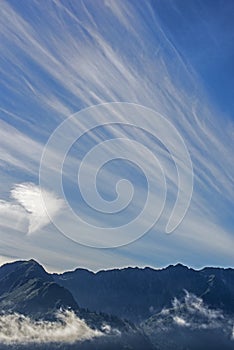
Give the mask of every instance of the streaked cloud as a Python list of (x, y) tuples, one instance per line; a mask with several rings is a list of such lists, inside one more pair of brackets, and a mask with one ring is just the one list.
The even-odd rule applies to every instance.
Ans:
[[(40, 259), (47, 259), (46, 242), (47, 237), (57, 237), (56, 252), (50, 256), (52, 266), (59, 255), (63, 256), (64, 264), (72, 265), (79, 264), (74, 252), (78, 247), (69, 242), (69, 254), (64, 248), (68, 244), (51, 225), (47, 231), (48, 218), (39, 197), (39, 189), (28, 182), (38, 183), (38, 171), (43, 148), (50, 134), (66, 116), (97, 103), (124, 101), (141, 104), (154, 109), (167, 117), (179, 131), (186, 143), (193, 161), (195, 180), (193, 199), (189, 213), (171, 240), (161, 237), (160, 233), (174, 203), (177, 189), (177, 175), (170, 155), (161, 145), (136, 129), (130, 130), (112, 127), (91, 133), (83, 143), (77, 145), (77, 153), (68, 155), (64, 170), (65, 183), (71, 184), (71, 189), (77, 184), (75, 172), (85, 152), (105, 138), (126, 137), (139, 141), (155, 153), (165, 171), (168, 184), (167, 209), (153, 232), (131, 247), (122, 248), (116, 252), (100, 253), (93, 250), (84, 250), (84, 254), (79, 254), (83, 263), (90, 256), (90, 268), (95, 260), (98, 266), (108, 267), (118, 263), (117, 255), (130, 264), (150, 264), (147, 257), (151, 255), (151, 265), (161, 256), (166, 256), (165, 264), (170, 263), (170, 257), (192, 264), (201, 253), (200, 261), (213, 262), (216, 254), (217, 264), (232, 264), (231, 251), (234, 245), (231, 224), (234, 189), (233, 169), (233, 120), (216, 109), (207, 94), (200, 78), (180, 51), (165, 27), (159, 13), (148, 2), (143, 6), (131, 1), (109, 1), (89, 2), (78, 1), (73, 9), (68, 3), (49, 1), (46, 12), (37, 1), (32, 1), (25, 11), (9, 1), (2, 1), (0, 23), (1, 38), (0, 43), (1, 52), (0, 69), (4, 93), (2, 97), (0, 130), (1, 172), (2, 182), (0, 186), (2, 229), (1, 238), (7, 254), (17, 255), (11, 241), (17, 232), (37, 232), (41, 239), (33, 254), (40, 254)], [(98, 185), (101, 194), (112, 194), (117, 166), (103, 170)], [(48, 179), (45, 188), (52, 211), (56, 215), (63, 206), (58, 192), (51, 194), (52, 180)], [(101, 225), (103, 218), (86, 211), (76, 198), (72, 198), (73, 189), (69, 199), (87, 219)], [(135, 185), (138, 196), (130, 214), (138, 213), (146, 193), (143, 185), (139, 180)], [(21, 242), (18, 254), (23, 257), (32, 253), (32, 242), (35, 236), (30, 243)], [(87, 125), (71, 125), (72, 136)], [(151, 161), (144, 156), (146, 170), (152, 173)], [(68, 215), (63, 217), (67, 222), (67, 230), (74, 229)], [(15, 184), (19, 184), (12, 191), (14, 202), (7, 199), (8, 193)], [(60, 145), (56, 146), (52, 159), (60, 156)], [(157, 127), (153, 120), (147, 123), (148, 128), (153, 130)], [(46, 165), (55, 172), (59, 171), (52, 162)], [(115, 119), (122, 124), (126, 121), (120, 114)], [(114, 223), (117, 219), (109, 217), (106, 224)], [(102, 124), (102, 115), (98, 114), (95, 120)], [(95, 171), (92, 164), (88, 164), (89, 172)], [(154, 217), (154, 207), (148, 216)], [(170, 135), (165, 131), (165, 136), (170, 140)], [(90, 233), (81, 231), (82, 236)]]

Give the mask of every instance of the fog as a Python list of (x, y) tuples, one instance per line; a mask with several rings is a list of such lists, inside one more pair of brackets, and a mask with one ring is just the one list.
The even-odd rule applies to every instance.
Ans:
[(0, 342), (4, 344), (18, 344), (41, 343), (68, 343), (72, 344), (78, 341), (82, 341), (89, 340), (93, 338), (102, 336), (105, 334), (98, 330), (91, 329), (85, 322), (85, 321), (77, 317), (73, 311), (62, 311), (57, 314), (57, 321), (36, 321), (23, 315), (17, 313), (11, 314), (5, 314), (0, 316)]

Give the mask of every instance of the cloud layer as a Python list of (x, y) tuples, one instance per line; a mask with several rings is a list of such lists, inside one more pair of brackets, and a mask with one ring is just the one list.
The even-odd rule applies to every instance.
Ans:
[(166, 332), (170, 330), (175, 326), (186, 328), (193, 331), (200, 330), (216, 330), (224, 332), (228, 339), (233, 339), (232, 333), (234, 324), (234, 320), (232, 316), (226, 315), (219, 309), (212, 309), (207, 306), (200, 297), (186, 291), (185, 292), (185, 297), (180, 300), (176, 298), (172, 301), (172, 308), (164, 308), (159, 314), (155, 315), (152, 319), (154, 323), (155, 331), (158, 326), (158, 330)]
[(105, 334), (100, 331), (92, 329), (85, 323), (85, 321), (78, 318), (73, 311), (68, 311), (60, 312), (57, 315), (57, 321), (35, 321), (23, 315), (17, 313), (2, 315), (0, 317), (0, 342), (8, 345), (15, 344), (47, 343), (73, 343), (93, 339), (93, 338), (102, 336)]

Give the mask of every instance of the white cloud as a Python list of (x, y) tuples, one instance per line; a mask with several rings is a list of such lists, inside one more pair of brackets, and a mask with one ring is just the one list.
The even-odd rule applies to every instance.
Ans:
[(76, 343), (74, 342), (89, 340), (93, 338), (102, 336), (105, 334), (98, 330), (91, 329), (85, 322), (85, 321), (76, 316), (74, 312), (66, 310), (66, 311), (57, 313), (57, 321), (41, 321), (43, 320), (36, 321), (28, 317), (18, 313), (10, 314), (4, 314), (0, 316), (0, 343), (9, 345), (13, 344), (52, 343)]
[[(177, 315), (172, 318), (176, 319), (178, 325), (186, 325), (192, 328), (215, 328), (220, 326), (220, 322), (223, 322), (224, 316), (221, 310), (209, 308), (203, 301), (202, 299), (191, 293), (185, 291), (185, 298), (181, 301), (176, 298), (174, 299), (172, 304), (173, 306), (173, 312)], [(178, 316), (182, 314), (184, 316)]]
[(183, 327), (189, 327), (190, 325), (189, 323), (185, 321), (182, 317), (176, 316), (174, 316), (173, 319), (176, 324)]
[[(29, 223), (28, 232), (29, 234), (34, 232), (40, 229), (48, 224), (58, 212), (62, 209), (63, 205), (63, 200), (56, 197), (53, 193), (49, 192), (44, 189), (40, 189), (40, 187), (32, 183), (24, 183), (15, 185), (11, 192), (11, 196), (25, 209), (28, 214)], [(46, 206), (50, 209), (50, 213), (51, 217), (48, 216), (44, 202), (44, 199), (46, 202)], [(43, 199), (42, 196), (41, 191), (43, 191)]]
[(222, 310), (211, 308), (206, 305), (201, 298), (189, 292), (185, 291), (185, 295), (184, 299), (180, 300), (176, 298), (172, 301), (172, 308), (164, 308), (158, 315), (157, 323), (164, 324), (166, 328), (170, 327), (170, 323), (166, 321), (171, 318), (176, 325), (180, 327), (188, 327), (193, 330), (200, 329), (206, 330), (210, 329), (219, 329), (224, 330), (226, 334), (230, 335), (234, 320), (231, 316), (224, 314)]
[[(63, 207), (63, 200), (59, 198), (51, 192), (44, 189), (40, 189), (40, 187), (32, 183), (23, 183), (19, 184), (16, 184), (11, 191), (11, 197), (15, 202), (10, 201), (0, 200), (0, 210), (1, 226), (10, 228), (30, 234), (41, 229), (51, 222)], [(47, 206), (50, 210), (50, 218), (47, 214), (43, 199), (42, 198), (41, 191), (43, 191), (43, 197), (47, 204)]]
[(196, 332), (193, 334), (198, 334), (198, 332), (212, 334), (221, 334), (221, 332), (226, 339), (233, 339), (233, 331), (234, 319), (232, 315), (226, 314), (220, 309), (214, 309), (205, 304), (203, 300), (195, 295), (186, 291), (185, 292), (185, 297), (180, 299), (174, 298), (172, 301), (172, 307), (164, 308), (158, 313), (150, 317), (146, 324), (146, 330), (153, 333), (156, 337), (162, 333), (163, 337), (167, 336), (161, 332), (172, 332), (176, 334), (178, 333), (177, 327), (181, 328), (182, 333), (187, 330)]

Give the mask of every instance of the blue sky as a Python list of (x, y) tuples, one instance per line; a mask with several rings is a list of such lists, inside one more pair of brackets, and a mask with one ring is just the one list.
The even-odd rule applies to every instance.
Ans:
[[(234, 92), (233, 1), (113, 1), (17, 1), (1, 1), (0, 32), (1, 37), (0, 78), (0, 150), (0, 214), (1, 262), (34, 257), (51, 270), (59, 271), (80, 266), (95, 270), (130, 265), (159, 267), (179, 262), (195, 267), (207, 265), (233, 266), (234, 232), (233, 228), (234, 168), (233, 162), (234, 130)], [(81, 114), (75, 114), (85, 108), (109, 102), (123, 102), (140, 105), (164, 116), (176, 129), (184, 141), (190, 155), (193, 166), (193, 193), (190, 205), (182, 222), (171, 235), (165, 234), (165, 228), (176, 200), (178, 180), (175, 165), (166, 144), (177, 153), (179, 159), (183, 164), (182, 152), (170, 128), (164, 128), (151, 113), (143, 116), (144, 128), (163, 138), (160, 142), (146, 132), (123, 124), (129, 123), (130, 110), (108, 110), (118, 125), (101, 126), (77, 139), (88, 126), (105, 123), (106, 111), (98, 108)], [(97, 188), (102, 198), (109, 201), (118, 200), (116, 205), (123, 206), (132, 198), (125, 210), (114, 213), (101, 213), (86, 205), (77, 182), (77, 174), (86, 153), (99, 144), (117, 138), (131, 140), (131, 144), (104, 143), (102, 158), (114, 159), (99, 170), (97, 177)], [(152, 184), (154, 191), (153, 202), (140, 225), (131, 226), (122, 242), (135, 242), (117, 248), (99, 249), (79, 244), (90, 241), (95, 246), (95, 238), (100, 243), (94, 229), (85, 227), (73, 220), (70, 212), (65, 209), (68, 202), (73, 211), (95, 227), (117, 227), (131, 221), (141, 212), (148, 194), (147, 181)], [(45, 145), (52, 133), (70, 116), (74, 114), (65, 134), (61, 131), (44, 163), (42, 189), (52, 221), (48, 219), (40, 198), (39, 183), (39, 167)], [(153, 221), (164, 197), (162, 179), (151, 152), (155, 155), (164, 171), (168, 188), (165, 207), (159, 220), (151, 230), (134, 241), (136, 233)], [(101, 158), (95, 156), (88, 159), (83, 173), (84, 187), (91, 202), (98, 203), (88, 179), (96, 172), (95, 165)], [(60, 172), (57, 165), (63, 154), (63, 145), (75, 141), (68, 153), (63, 165), (63, 193), (56, 188)], [(184, 170), (182, 207), (186, 205), (189, 183), (188, 168), (181, 166)], [(117, 199), (116, 185), (121, 178), (130, 181), (132, 186), (125, 182)], [(117, 239), (115, 234), (102, 239), (112, 247)], [(63, 229), (63, 234), (54, 225), (58, 220)], [(121, 155), (139, 164), (120, 159)], [(139, 147), (134, 142), (142, 144), (145, 148)]]

